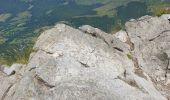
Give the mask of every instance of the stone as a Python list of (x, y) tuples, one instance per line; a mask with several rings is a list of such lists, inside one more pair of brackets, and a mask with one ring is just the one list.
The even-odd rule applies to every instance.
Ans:
[(10, 68), (6, 67), (5, 67), (3, 71), (5, 74), (10, 75), (14, 74), (16, 72)]
[(160, 84), (161, 87), (157, 87), (159, 91), (160, 90), (163, 90), (167, 92), (168, 95), (170, 91), (167, 91), (166, 87), (163, 86), (162, 83), (165, 84), (169, 79), (169, 67), (170, 47), (170, 25), (168, 19), (167, 21), (167, 16), (170, 16), (168, 15), (162, 15), (161, 17), (157, 17), (145, 16), (141, 18), (134, 21), (128, 22), (126, 24), (126, 30), (131, 41), (134, 45), (134, 50), (132, 51), (134, 55), (134, 56), (137, 60), (138, 64), (139, 67), (150, 76), (155, 84)]
[(170, 20), (170, 14), (165, 14), (161, 16), (163, 18), (168, 20), (169, 18)]
[(12, 66), (8, 67), (9, 66), (4, 66), (3, 68), (3, 72), (8, 75), (12, 75), (19, 71), (23, 65), (21, 64), (13, 64)]
[(118, 32), (115, 34), (115, 37), (119, 39), (123, 42), (127, 42), (128, 38), (127, 33), (124, 31), (122, 30)]

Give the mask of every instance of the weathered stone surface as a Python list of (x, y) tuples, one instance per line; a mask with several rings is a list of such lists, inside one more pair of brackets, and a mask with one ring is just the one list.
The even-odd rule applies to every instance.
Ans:
[(118, 32), (115, 34), (115, 37), (119, 39), (123, 42), (127, 42), (128, 41), (128, 37), (126, 32), (122, 30)]
[(10, 67), (4, 67), (4, 68), (3, 72), (8, 75), (10, 75), (15, 74), (15, 73), (20, 71), (20, 69), (25, 65), (19, 64), (14, 64)]
[(136, 20), (131, 21), (126, 24), (126, 35), (122, 34), (114, 35), (108, 34), (96, 28), (86, 25), (82, 26), (78, 30), (64, 24), (58, 24), (53, 28), (42, 33), (38, 39), (34, 47), (35, 52), (31, 54), (28, 64), (24, 67), (12, 67), (10, 68), (18, 73), (8, 76), (0, 71), (0, 81), (3, 81), (0, 85), (0, 99), (3, 100), (167, 100), (169, 94), (169, 90), (165, 90), (169, 88), (169, 59), (170, 55), (169, 44), (170, 37), (169, 36), (169, 31), (164, 31), (170, 29), (166, 19), (162, 17), (154, 17), (146, 16)]
[[(164, 15), (161, 17), (154, 17), (146, 16), (137, 20), (126, 23), (126, 31), (127, 31), (131, 41), (134, 45), (134, 51), (133, 49), (134, 56), (137, 60), (138, 64), (139, 67), (150, 76), (155, 83), (156, 84), (161, 83), (161, 85), (166, 83), (166, 82), (170, 80), (169, 73), (170, 73), (169, 69), (170, 55), (170, 24), (167, 17), (165, 17), (170, 15)], [(167, 95), (170, 94), (170, 91), (167, 91)], [(170, 84), (166, 86), (170, 87)], [(162, 89), (163, 89), (163, 87), (159, 88)]]
[(128, 44), (122, 43), (125, 41), (121, 41), (123, 40), (117, 38), (117, 36), (113, 36), (110, 34), (104, 32), (99, 29), (95, 28), (92, 27), (88, 25), (83, 25), (85, 26), (79, 27), (79, 29), (87, 34), (91, 34), (92, 36), (103, 40), (108, 46), (120, 51), (121, 52), (129, 53), (130, 49), (130, 46)]
[(20, 71), (20, 69), (25, 65), (21, 64), (13, 64), (13, 65), (9, 67), (10, 66), (5, 65), (1, 65), (0, 67), (0, 71), (1, 71), (7, 75), (10, 75), (15, 74), (15, 73)]

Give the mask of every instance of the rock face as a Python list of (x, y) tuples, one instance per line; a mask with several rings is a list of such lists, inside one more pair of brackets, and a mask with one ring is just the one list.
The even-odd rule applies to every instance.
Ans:
[[(135, 21), (126, 23), (126, 30), (128, 33), (129, 37), (134, 45), (134, 50), (132, 51), (136, 60), (138, 63), (138, 67), (139, 67), (151, 77), (153, 82), (156, 83), (161, 83), (157, 86), (162, 86), (158, 88), (163, 89), (162, 85), (165, 85), (166, 83), (165, 89), (166, 89), (170, 90), (170, 66), (170, 22), (168, 21), (168, 17), (164, 17), (169, 15), (163, 15), (163, 16), (159, 18), (157, 17), (152, 17), (146, 16), (139, 19)], [(164, 94), (170, 94), (170, 91)]]
[(126, 23), (126, 30), (118, 32), (115, 36), (104, 32), (96, 28), (86, 25), (82, 26), (78, 30), (64, 24), (58, 24), (53, 28), (42, 33), (38, 39), (34, 47), (35, 52), (31, 54), (28, 64), (20, 69), (13, 67), (13, 70), (18, 70), (13, 75), (9, 76), (2, 71), (0, 74), (0, 100), (166, 100), (170, 99), (170, 67), (169, 63), (170, 57), (170, 25), (168, 21), (165, 17), (154, 17), (146, 16), (136, 20), (134, 20)]

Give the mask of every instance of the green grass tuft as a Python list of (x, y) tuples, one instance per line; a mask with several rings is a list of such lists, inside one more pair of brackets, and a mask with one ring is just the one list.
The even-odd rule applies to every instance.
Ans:
[(127, 56), (129, 59), (133, 59), (132, 55), (131, 54), (127, 54)]

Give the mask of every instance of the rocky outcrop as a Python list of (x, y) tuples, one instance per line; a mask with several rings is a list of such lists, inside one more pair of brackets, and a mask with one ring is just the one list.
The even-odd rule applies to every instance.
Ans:
[[(164, 15), (161, 17), (154, 17), (146, 16), (134, 21), (126, 23), (126, 30), (128, 33), (130, 39), (134, 45), (133, 55), (138, 63), (138, 67), (142, 69), (145, 72), (151, 77), (153, 82), (158, 86), (160, 90), (170, 90), (170, 68), (169, 70), (170, 63), (169, 65), (170, 59), (170, 23), (168, 20), (168, 16), (170, 15)], [(170, 94), (170, 91), (168, 91), (164, 94)]]
[(146, 16), (136, 20), (134, 20), (126, 23), (126, 30), (118, 32), (114, 35), (109, 34), (88, 25), (81, 26), (78, 30), (64, 24), (58, 24), (52, 28), (42, 33), (38, 39), (34, 47), (34, 51), (31, 55), (28, 64), (23, 67), (16, 67), (17, 71), (15, 71), (15, 67), (11, 68), (16, 72), (8, 77), (5, 71), (0, 72), (0, 81), (2, 82), (0, 86), (0, 99), (3, 100), (167, 100), (170, 96), (169, 72), (170, 42), (170, 25), (166, 17), (154, 17)]

